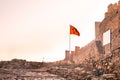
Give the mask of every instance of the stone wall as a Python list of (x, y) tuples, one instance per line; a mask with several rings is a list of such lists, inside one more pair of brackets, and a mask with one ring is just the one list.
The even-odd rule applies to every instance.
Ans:
[[(119, 24), (120, 18), (119, 19), (120, 16), (118, 15), (120, 12), (118, 6), (119, 8), (119, 4), (117, 3), (114, 4), (111, 4), (108, 6), (108, 10), (105, 14), (105, 18), (103, 20), (99, 25), (100, 26), (95, 26), (97, 27), (96, 30), (98, 29), (100, 31), (96, 31), (96, 36), (97, 34), (96, 39), (97, 39), (101, 41), (102, 43), (103, 39), (103, 33), (107, 31), (107, 30), (111, 30), (111, 32), (112, 32), (118, 28), (120, 23)], [(97, 24), (98, 24), (98, 23), (97, 22)]]
[(70, 54), (68, 50), (66, 50), (65, 53), (65, 60), (69, 60), (70, 56)]
[[(66, 55), (66, 59), (73, 61), (73, 62), (77, 63), (81, 63), (82, 61), (91, 57), (95, 57), (95, 59), (98, 59), (101, 55), (104, 56), (111, 54), (111, 52), (117, 49), (118, 48), (120, 48), (120, 0), (119, 2), (114, 4), (110, 4), (108, 7), (108, 10), (105, 14), (105, 19), (104, 17), (103, 21), (99, 22), (95, 22), (95, 40), (94, 40), (87, 45), (81, 48), (77, 46), (76, 48), (75, 46), (75, 51), (70, 54), (68, 54)], [(111, 31), (110, 36), (111, 39), (110, 40), (111, 42), (105, 45), (103, 45), (103, 34), (107, 31), (109, 30)], [(68, 58), (69, 56), (69, 59)]]
[(112, 4), (108, 5), (108, 10), (105, 14), (105, 17), (107, 17), (111, 16), (111, 13), (114, 13), (117, 9), (118, 11), (118, 3), (114, 3), (116, 4)]
[(75, 47), (75, 53), (70, 56), (73, 56), (73, 62), (78, 63), (82, 63), (85, 59), (94, 58), (95, 60), (99, 59), (99, 57), (103, 52), (102, 46), (100, 41), (97, 41), (93, 40), (93, 41), (89, 43), (89, 44), (84, 47), (80, 48), (79, 47)]
[(111, 53), (111, 44), (107, 44), (104, 46), (103, 47), (105, 55), (106, 56), (110, 55)]
[(100, 29), (98, 29), (99, 31), (99, 32), (95, 34), (99, 34), (96, 36), (96, 39), (101, 41), (103, 45), (103, 33), (109, 30), (111, 31), (111, 40), (110, 44), (104, 45), (103, 47), (105, 51), (104, 50), (105, 54), (107, 54), (111, 52), (111, 51), (118, 47), (119, 47), (120, 43), (119, 45), (120, 37), (119, 39), (120, 35), (119, 37), (120, 33), (119, 31), (120, 27), (120, 14), (119, 16), (120, 12), (120, 7), (119, 9), (120, 5), (120, 0), (119, 3), (111, 4), (108, 6), (108, 10), (105, 14), (105, 18), (103, 20), (99, 25), (100, 26), (95, 26)]
[(95, 36), (96, 40), (100, 40), (100, 30), (99, 25), (100, 27), (101, 22), (95, 22)]
[(114, 32), (113, 30), (112, 37), (112, 43), (111, 47), (112, 51), (118, 49), (116, 48), (120, 48), (120, 28), (116, 29)]

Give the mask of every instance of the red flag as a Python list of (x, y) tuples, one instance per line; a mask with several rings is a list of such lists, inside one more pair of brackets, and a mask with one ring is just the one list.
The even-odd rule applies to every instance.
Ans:
[(79, 32), (74, 26), (70, 25), (70, 34), (74, 34), (75, 35), (80, 36), (80, 33)]

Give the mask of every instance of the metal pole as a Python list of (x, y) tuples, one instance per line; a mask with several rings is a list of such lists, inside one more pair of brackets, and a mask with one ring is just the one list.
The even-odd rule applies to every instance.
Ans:
[(71, 53), (71, 35), (69, 33), (69, 53)]

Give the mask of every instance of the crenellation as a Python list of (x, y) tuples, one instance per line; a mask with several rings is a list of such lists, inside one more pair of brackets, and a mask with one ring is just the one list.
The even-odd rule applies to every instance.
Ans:
[(113, 14), (117, 9), (118, 11), (119, 4), (117, 3), (113, 4), (111, 4), (108, 6), (108, 10), (105, 14), (105, 18), (110, 16), (112, 12)]
[(69, 60), (70, 58), (70, 52), (71, 51), (67, 50), (65, 52), (66, 57), (65, 55), (65, 60)]
[(71, 51), (70, 56), (70, 61), (73, 62), (73, 57), (75, 53), (75, 51)]
[[(85, 59), (89, 59), (91, 56), (96, 58), (94, 59), (97, 60), (103, 56), (110, 55), (112, 51), (117, 50), (115, 49), (120, 48), (120, 0), (119, 1), (119, 2), (114, 4), (110, 4), (108, 7), (108, 11), (105, 14), (105, 19), (104, 17), (103, 21), (99, 22), (95, 22), (95, 39), (85, 46), (81, 48), (78, 46), (75, 47), (75, 51), (72, 52), (72, 54), (68, 54), (69, 52), (68, 50), (66, 53), (66, 59), (72, 61), (76, 63), (76, 64), (79, 63), (83, 62)], [(104, 45), (103, 44), (103, 35), (106, 31), (110, 30), (110, 42)]]
[(108, 7), (108, 13), (112, 12), (113, 10), (113, 4), (110, 4)]
[(75, 53), (76, 55), (80, 53), (80, 47), (79, 46), (75, 46)]

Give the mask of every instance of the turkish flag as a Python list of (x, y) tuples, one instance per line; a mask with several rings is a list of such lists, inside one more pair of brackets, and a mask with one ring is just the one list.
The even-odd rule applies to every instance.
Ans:
[(71, 34), (75, 35), (80, 36), (80, 33), (79, 32), (74, 26), (70, 25), (70, 34)]

